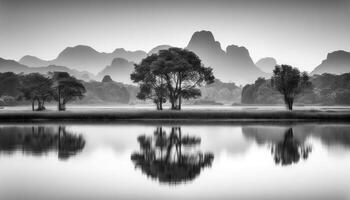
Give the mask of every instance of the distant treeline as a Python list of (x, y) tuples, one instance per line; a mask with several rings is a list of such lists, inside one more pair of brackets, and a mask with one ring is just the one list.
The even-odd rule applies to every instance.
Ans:
[(214, 83), (200, 87), (200, 89), (202, 93), (202, 99), (207, 100), (226, 103), (226, 102), (235, 103), (239, 103), (241, 100), (241, 87), (238, 86), (234, 83), (226, 83), (216, 79)]
[[(83, 98), (80, 100), (75, 101), (75, 103), (80, 103), (89, 104), (110, 102), (115, 103), (128, 103), (132, 100), (134, 101), (136, 98), (137, 87), (133, 86), (125, 85), (122, 83), (111, 81), (100, 82), (94, 81), (87, 82), (80, 80), (80, 81), (86, 89), (86, 92)], [(12, 72), (7, 72), (3, 73), (0, 73), (0, 105), (4, 106), (5, 105), (10, 106), (24, 104), (30, 103), (21, 97), (23, 94), (22, 88), (24, 88), (29, 84), (28, 81), (28, 74), (16, 74)]]
[[(271, 86), (271, 79), (258, 78), (254, 84), (246, 84), (243, 88), (239, 87), (233, 83), (224, 83), (217, 79), (211, 84), (200, 87), (202, 94), (199, 100), (186, 101), (190, 104), (192, 103), (207, 104), (211, 102), (215, 102), (253, 104), (284, 104), (283, 96)], [(330, 105), (350, 105), (350, 73), (339, 75), (327, 74), (319, 75), (315, 75), (310, 78), (312, 84), (312, 88), (303, 91), (296, 100), (296, 103), (300, 105), (307, 104)], [(90, 81), (88, 82), (80, 80), (86, 89), (86, 93), (82, 99), (73, 103), (82, 104), (100, 104), (105, 103), (126, 104), (143, 103), (135, 97), (139, 90), (138, 86), (124, 84), (119, 82), (116, 82), (111, 79), (105, 79), (102, 81)], [(0, 73), (0, 106), (11, 106), (25, 104), (29, 104), (30, 102), (20, 98), (21, 94), (21, 90), (24, 86), (25, 81), (27, 75), (21, 74), (16, 74), (12, 72)]]
[[(350, 73), (346, 73), (341, 75), (325, 74), (319, 75), (315, 75), (310, 78), (311, 84), (312, 82), (312, 87), (306, 90), (299, 94), (296, 100), (296, 104), (307, 104), (330, 105), (350, 105)], [(241, 102), (244, 104), (284, 104), (283, 96), (272, 87), (270, 79), (258, 78), (254, 84), (248, 84), (243, 87), (242, 91)]]
[[(143, 101), (137, 99), (136, 95), (139, 90), (138, 86), (124, 84), (120, 82), (116, 82), (111, 79), (106, 78), (101, 81), (86, 81), (80, 80), (86, 89), (86, 92), (84, 96), (81, 100), (74, 101), (75, 104), (100, 104), (104, 103), (117, 104), (127, 104), (142, 103)], [(22, 95), (21, 89), (24, 85), (27, 74), (16, 74), (12, 72), (6, 72), (4, 73), (0, 73), (0, 106), (11, 106), (27, 104), (31, 102), (19, 97)], [(227, 102), (239, 102), (240, 98), (241, 88), (232, 83), (224, 83), (219, 80), (215, 80), (213, 84), (201, 87), (202, 95), (201, 99), (212, 101)]]

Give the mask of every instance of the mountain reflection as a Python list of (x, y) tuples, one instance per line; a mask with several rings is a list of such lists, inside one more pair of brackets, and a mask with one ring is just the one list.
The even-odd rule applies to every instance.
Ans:
[(82, 135), (78, 135), (71, 133), (66, 130), (65, 126), (50, 127), (44, 126), (34, 126), (30, 127), (0, 127), (0, 153), (6, 153), (10, 154), (18, 150), (22, 150), (26, 154), (38, 155), (42, 155), (52, 151), (58, 152), (58, 159), (68, 159), (69, 157), (81, 152), (85, 145), (85, 140)]
[(275, 163), (278, 164), (285, 165), (289, 165), (293, 163), (298, 163), (301, 156), (305, 161), (308, 157), (308, 156), (312, 149), (310, 145), (307, 145), (295, 138), (293, 134), (293, 130), (294, 129), (290, 128), (285, 132), (283, 141), (278, 142), (277, 144), (273, 144), (271, 148), (271, 153), (273, 154)]
[(162, 183), (176, 184), (193, 180), (198, 176), (203, 168), (211, 166), (214, 157), (213, 153), (207, 153), (187, 151), (191, 147), (199, 145), (201, 141), (201, 138), (187, 135), (182, 135), (181, 128), (179, 127), (172, 127), (170, 133), (168, 134), (164, 131), (162, 127), (158, 127), (154, 132), (153, 136), (140, 135), (137, 139), (140, 146), (140, 152), (132, 153), (131, 159), (134, 163), (136, 168), (140, 168), (146, 175), (157, 180)]

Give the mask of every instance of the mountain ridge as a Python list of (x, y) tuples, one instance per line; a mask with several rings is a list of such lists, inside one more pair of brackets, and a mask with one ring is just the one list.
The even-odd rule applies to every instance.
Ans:
[(36, 73), (47, 74), (48, 72), (59, 71), (64, 71), (69, 73), (79, 79), (85, 80), (86, 81), (90, 80), (95, 79), (94, 75), (86, 71), (81, 71), (75, 70), (65, 66), (52, 65), (36, 67), (30, 67), (19, 63), (19, 62), (12, 60), (8, 60), (1, 58), (0, 59), (0, 72), (5, 72), (22, 73), (26, 74), (31, 73)]
[[(264, 63), (260, 60), (254, 63), (247, 48), (243, 46), (235, 45), (228, 45), (224, 50), (220, 42), (216, 40), (212, 32), (205, 30), (194, 32), (187, 44), (184, 48), (192, 51), (198, 55), (204, 65), (213, 68), (214, 74), (220, 80), (226, 82), (233, 82), (240, 84), (253, 83), (259, 77), (269, 78), (277, 60), (270, 60), (267, 66), (262, 66)], [(28, 55), (21, 58), (18, 63), (31, 67), (39, 67), (52, 65), (65, 66), (71, 69), (93, 73), (97, 76), (104, 71), (107, 66), (110, 66), (115, 58), (122, 58), (131, 63), (127, 64), (133, 69), (132, 63), (137, 63), (150, 54), (155, 53), (162, 49), (166, 49), (172, 47), (169, 45), (159, 45), (155, 47), (148, 52), (140, 50), (132, 51), (125, 50), (124, 48), (117, 48), (111, 53), (100, 52), (89, 46), (85, 45), (75, 45), (77, 46), (68, 47), (62, 50), (54, 60), (44, 60), (37, 57)], [(338, 74), (345, 73), (350, 71), (350, 53), (342, 50), (330, 52), (325, 60), (311, 72), (311, 74), (330, 73)], [(123, 79), (119, 77), (118, 79)]]
[(110, 65), (107, 65), (102, 71), (98, 73), (97, 78), (98, 80), (102, 80), (102, 78), (108, 75), (115, 81), (117, 82), (121, 82), (127, 84), (131, 84), (132, 82), (130, 78), (130, 74), (131, 74), (134, 68), (134, 63), (127, 60), (123, 58), (119, 58), (119, 57), (113, 59)]
[(326, 59), (322, 61), (322, 63), (315, 68), (311, 73), (312, 74), (321, 74), (326, 73), (335, 74), (337, 75), (345, 73), (350, 72), (350, 52), (349, 52), (342, 50), (337, 50), (339, 51), (335, 51), (328, 53)]
[(203, 31), (198, 31), (193, 34), (189, 43), (186, 48), (196, 53), (200, 57), (204, 64), (204, 65), (212, 67), (215, 76), (222, 81), (227, 82), (234, 82), (238, 84), (244, 84), (248, 83), (253, 82), (259, 77), (266, 77), (268, 73), (265, 73), (258, 68), (254, 63), (251, 57), (247, 48), (242, 46), (234, 45), (228, 45), (224, 51), (221, 47), (220, 42), (216, 41), (212, 33), (209, 31), (201, 30)]
[(69, 68), (81, 71), (83, 69), (92, 73), (99, 73), (107, 65), (111, 63), (114, 58), (119, 57), (126, 59), (133, 62), (138, 62), (142, 59), (147, 56), (147, 52), (139, 50), (135, 51), (128, 51), (123, 48), (118, 48), (110, 53), (100, 52), (89, 46), (85, 45), (77, 45), (72, 47), (68, 47), (61, 51), (55, 59), (51, 60), (43, 60), (37, 57), (28, 55), (21, 58), (19, 61), (21, 64), (26, 65), (33, 67), (48, 65), (59, 65), (68, 66)]

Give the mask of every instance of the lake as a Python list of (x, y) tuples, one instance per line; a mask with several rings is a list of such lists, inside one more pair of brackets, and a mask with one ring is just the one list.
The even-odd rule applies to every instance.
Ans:
[(350, 124), (332, 123), (289, 123), (261, 124), (247, 123), (243, 124), (231, 123), (206, 124), (174, 123), (159, 124), (135, 123), (76, 124), (72, 123), (60, 124), (51, 123), (17, 124), (0, 124), (0, 200), (22, 199), (37, 200), (55, 199), (59, 200), (68, 199), (226, 199), (332, 199), (341, 200), (350, 199)]

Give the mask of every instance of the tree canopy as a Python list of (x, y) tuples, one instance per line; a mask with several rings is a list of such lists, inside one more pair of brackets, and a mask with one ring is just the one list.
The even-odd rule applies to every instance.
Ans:
[(27, 100), (31, 100), (32, 102), (32, 110), (34, 110), (34, 102), (37, 101), (37, 110), (42, 111), (40, 110), (45, 110), (45, 106), (44, 105), (45, 101), (48, 101), (52, 99), (54, 91), (52, 87), (53, 83), (52, 79), (50, 77), (37, 73), (32, 73), (27, 75), (21, 80), (23, 81), (22, 85), (23, 85), (20, 89), (22, 93), (22, 97), (23, 97)]
[(58, 109), (61, 110), (65, 110), (65, 106), (67, 102), (77, 99), (81, 99), (84, 97), (84, 93), (86, 93), (86, 90), (83, 84), (78, 80), (75, 77), (71, 76), (66, 72), (53, 72), (51, 74), (54, 81), (54, 87), (56, 90), (54, 97), (58, 103)]
[(311, 82), (309, 81), (309, 77), (306, 72), (300, 73), (300, 71), (296, 68), (294, 68), (288, 65), (279, 65), (281, 66), (276, 66), (273, 72), (273, 75), (271, 79), (271, 83), (274, 88), (283, 95), (285, 104), (286, 104), (288, 109), (291, 110), (293, 109), (293, 105), (295, 97), (299, 94), (305, 89), (311, 87)]
[[(136, 83), (139, 83), (141, 90), (138, 96), (141, 98), (149, 98), (153, 99), (155, 103), (163, 103), (168, 99), (171, 104), (171, 109), (181, 109), (182, 99), (183, 98), (187, 99), (201, 97), (201, 91), (197, 88), (205, 83), (209, 84), (214, 82), (215, 78), (210, 67), (204, 67), (198, 56), (194, 53), (185, 49), (177, 48), (170, 48), (166, 50), (160, 50), (158, 54), (153, 54), (142, 60), (140, 64), (136, 64), (134, 71), (131, 75), (131, 79)], [(156, 107), (162, 107), (160, 105)]]

